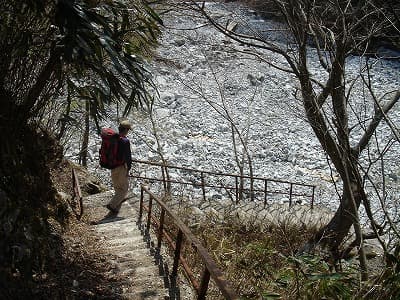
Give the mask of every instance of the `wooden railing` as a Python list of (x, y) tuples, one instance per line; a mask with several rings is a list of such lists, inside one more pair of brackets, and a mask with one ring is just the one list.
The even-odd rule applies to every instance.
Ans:
[(76, 172), (74, 168), (72, 168), (72, 180), (73, 196), (69, 204), (74, 213), (78, 220), (82, 217), (83, 213), (83, 210), (82, 195), (79, 180)]
[[(220, 292), (226, 299), (239, 299), (239, 298), (223, 275), (221, 271), (216, 264), (207, 251), (186, 225), (167, 207), (165, 203), (156, 196), (145, 186), (141, 185), (140, 209), (138, 223), (145, 226), (148, 235), (150, 231), (151, 225), (155, 226), (155, 231), (157, 235), (157, 249), (160, 250), (164, 240), (169, 245), (173, 252), (174, 261), (171, 276), (176, 278), (179, 265), (181, 266), (190, 282), (197, 293), (197, 300), (206, 299), (206, 295), (209, 289), (209, 282), (211, 278)], [(196, 252), (204, 268), (201, 275), (196, 277), (195, 273), (188, 264), (183, 255), (184, 249), (184, 245), (190, 245), (190, 249)], [(177, 233), (175, 235), (171, 234), (172, 230), (172, 226)], [(158, 211), (158, 217), (155, 213), (157, 205)], [(142, 219), (146, 210), (145, 220)], [(168, 222), (165, 220), (168, 216)]]

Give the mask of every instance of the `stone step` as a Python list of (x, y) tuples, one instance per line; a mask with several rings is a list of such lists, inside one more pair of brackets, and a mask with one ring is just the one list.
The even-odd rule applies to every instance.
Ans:
[(143, 289), (141, 290), (137, 290), (133, 292), (128, 292), (123, 294), (123, 299), (130, 300), (137, 300), (141, 299), (146, 300), (166, 300), (170, 299), (169, 295), (167, 290), (166, 293), (162, 294), (158, 291), (156, 291), (149, 289)]
[[(122, 248), (117, 249), (117, 254), (120, 249), (123, 252), (131, 251), (131, 254), (122, 256), (118, 255), (119, 254), (114, 255), (114, 256), (113, 260), (117, 260), (119, 262), (131, 261), (133, 263), (135, 260), (140, 261), (146, 262), (146, 263), (154, 261), (155, 259), (152, 255), (151, 257), (150, 251), (147, 249), (143, 249), (139, 248), (131, 250), (127, 250), (127, 249), (120, 247)], [(114, 249), (112, 248), (107, 248), (110, 249)], [(139, 257), (142, 256), (141, 258)]]
[(107, 237), (108, 240), (113, 239), (117, 240), (119, 239), (123, 239), (131, 237), (136, 237), (141, 235), (141, 232), (136, 228), (125, 228), (113, 227), (105, 230), (102, 228), (96, 230), (97, 233), (105, 237)]
[(111, 245), (116, 245), (114, 246), (122, 245), (130, 243), (139, 243), (144, 242), (144, 239), (142, 235), (140, 235), (140, 232), (132, 232), (132, 234), (127, 233), (122, 236), (121, 235), (117, 236), (110, 237), (108, 240), (108, 244)]
[(97, 233), (109, 238), (110, 239), (123, 239), (131, 237), (135, 237), (142, 236), (142, 232), (137, 228), (137, 225), (131, 224), (131, 226), (127, 226), (121, 227), (117, 226), (101, 227), (93, 228)]
[(139, 264), (143, 262), (145, 263), (152, 262), (156, 261), (156, 259), (152, 253), (151, 250), (146, 247), (142, 248), (138, 247), (135, 249), (126, 249), (110, 247), (105, 246), (104, 248), (110, 250), (114, 249), (116, 250), (110, 258), (109, 260), (112, 261), (117, 261), (121, 263), (125, 262), (126, 261), (130, 261), (133, 263), (135, 260), (139, 263), (136, 265), (141, 265)]
[(100, 228), (108, 228), (121, 227), (121, 228), (130, 224), (135, 225), (136, 227), (136, 222), (137, 220), (131, 216), (132, 217), (125, 217), (118, 215), (118, 216), (112, 219), (101, 220), (98, 224), (94, 225), (95, 227)]
[[(163, 276), (164, 268), (164, 262), (160, 267), (154, 255), (155, 251), (153, 247), (154, 239), (151, 243), (143, 235), (143, 231), (139, 228), (137, 223), (138, 213), (138, 199), (130, 199), (124, 202), (117, 217), (113, 219), (104, 220), (92, 226), (92, 230), (96, 235), (99, 241), (99, 247), (102, 247), (108, 255), (107, 260), (111, 266), (108, 275), (122, 277), (121, 286), (123, 293), (119, 295), (121, 299), (132, 299), (136, 300), (143, 299), (170, 299), (168, 287), (169, 280)], [(93, 208), (97, 215), (107, 214), (107, 209), (104, 208), (104, 204), (110, 200), (112, 193), (104, 193), (84, 198), (84, 206)], [(186, 291), (191, 289), (185, 286)], [(180, 299), (193, 299), (185, 297)], [(166, 258), (161, 261), (166, 261)], [(175, 297), (173, 299), (179, 299)]]

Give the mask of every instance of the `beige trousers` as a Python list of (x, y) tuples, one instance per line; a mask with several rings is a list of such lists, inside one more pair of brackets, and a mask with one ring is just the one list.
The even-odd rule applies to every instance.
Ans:
[(119, 211), (123, 202), (127, 196), (129, 185), (128, 176), (128, 172), (126, 164), (123, 165), (115, 168), (111, 170), (111, 177), (114, 189), (115, 192), (113, 197), (109, 203), (110, 206), (117, 211)]

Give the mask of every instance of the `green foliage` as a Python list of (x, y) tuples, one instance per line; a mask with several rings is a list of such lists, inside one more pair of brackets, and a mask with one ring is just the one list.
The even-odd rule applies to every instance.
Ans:
[(114, 96), (117, 101), (123, 100), (127, 105), (127, 110), (139, 105), (148, 100), (146, 83), (151, 85), (151, 75), (145, 68), (141, 56), (144, 50), (150, 45), (155, 45), (158, 31), (157, 22), (162, 22), (149, 6), (138, 2), (131, 2), (128, 9), (127, 5), (117, 1), (100, 3), (93, 8), (88, 8), (84, 2), (73, 2), (64, 0), (59, 2), (55, 15), (55, 22), (60, 31), (60, 38), (56, 41), (63, 49), (62, 57), (69, 66), (72, 77), (69, 82), (81, 98), (88, 100), (91, 104), (91, 112), (94, 117), (103, 112), (106, 105), (111, 103)]
[(317, 228), (298, 227), (288, 221), (283, 221), (278, 224), (263, 224), (263, 230), (257, 225), (245, 226), (230, 219), (221, 225), (215, 224), (211, 227), (201, 227), (197, 229), (209, 251), (214, 254), (214, 258), (229, 280), (243, 299), (355, 299), (359, 286), (358, 271), (348, 266), (343, 272), (338, 272), (324, 259), (317, 255), (297, 256), (295, 250), (319, 229)]
[(107, 104), (123, 101), (127, 111), (151, 100), (148, 91), (152, 86), (151, 75), (146, 68), (143, 59), (156, 44), (161, 20), (153, 10), (142, 1), (74, 1), (70, 0), (50, 1), (29, 1), (7, 1), (0, 9), (1, 16), (0, 38), (7, 42), (0, 44), (0, 96), (16, 104), (12, 115), (22, 120), (40, 120), (50, 103), (57, 101), (66, 106), (65, 95), (68, 83), (75, 96), (91, 103), (91, 115), (96, 118), (106, 113)]
[(386, 260), (387, 266), (382, 273), (378, 275), (371, 278), (368, 284), (364, 286), (360, 293), (363, 299), (372, 299), (376, 300), (385, 299), (400, 299), (400, 243), (399, 242), (391, 253), (386, 253)]
[[(69, 112), (80, 101), (89, 102), (91, 115), (97, 119), (106, 113), (107, 105), (117, 102), (124, 103), (126, 111), (151, 99), (149, 92), (152, 86), (151, 75), (146, 69), (142, 57), (146, 55), (145, 50), (155, 45), (159, 26), (161, 21), (151, 8), (141, 1), (61, 0), (1, 0), (0, 11), (0, 100), (2, 106), (0, 110), (0, 131), (4, 133), (0, 149), (0, 262), (0, 298), (9, 299), (13, 291), (21, 291), (22, 286), (28, 298), (33, 275), (44, 271), (54, 257), (53, 244), (57, 242), (52, 234), (48, 219), (53, 218), (62, 223), (67, 216), (65, 208), (55, 203), (55, 190), (51, 182), (50, 167), (59, 162), (63, 152), (52, 135), (42, 129), (44, 121), (55, 124), (55, 119), (45, 115), (55, 107), (61, 120), (71, 120)], [(1, 293), (6, 290), (10, 291), (10, 295)], [(66, 98), (67, 87), (71, 92)]]
[(280, 284), (282, 284), (294, 292), (291, 292), (299, 298), (304, 299), (352, 299), (353, 291), (357, 283), (357, 273), (347, 272), (340, 273), (333, 271), (327, 263), (318, 256), (302, 256), (300, 257), (287, 257), (288, 266), (282, 269), (277, 281)]

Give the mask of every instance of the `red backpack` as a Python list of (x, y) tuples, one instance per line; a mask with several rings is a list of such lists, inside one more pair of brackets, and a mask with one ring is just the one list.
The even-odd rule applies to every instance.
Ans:
[(100, 166), (109, 169), (114, 169), (114, 168), (124, 164), (125, 162), (122, 158), (118, 159), (118, 154), (117, 156), (118, 151), (120, 136), (117, 132), (110, 128), (103, 128), (101, 131), (101, 137), (102, 141), (99, 153), (100, 162)]

